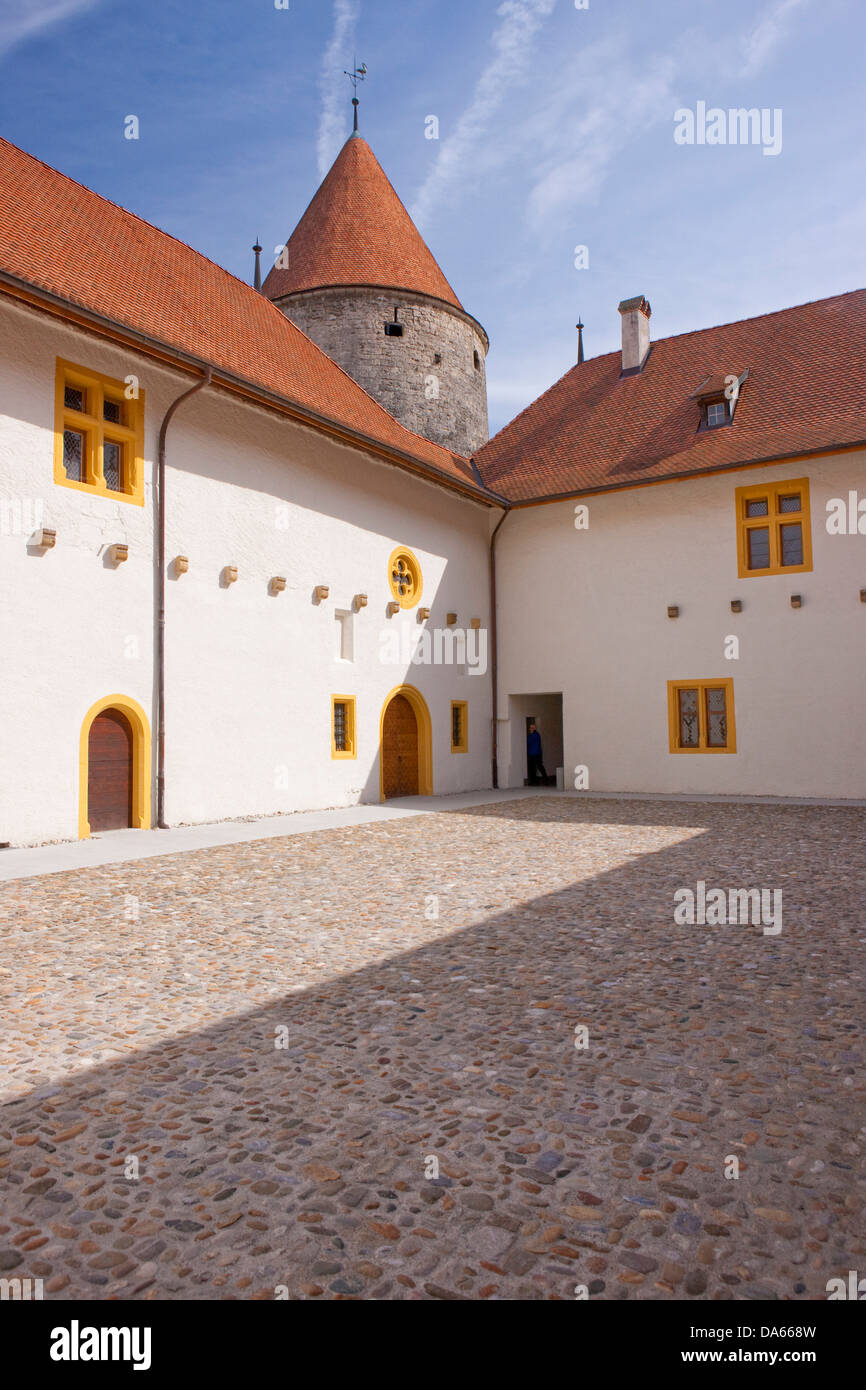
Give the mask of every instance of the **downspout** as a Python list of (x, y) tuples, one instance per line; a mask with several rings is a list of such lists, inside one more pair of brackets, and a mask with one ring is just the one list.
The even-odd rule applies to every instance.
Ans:
[(495, 543), (499, 531), (509, 513), (510, 508), (506, 507), (491, 536), (490, 545), (490, 596), (491, 618), (491, 639), (490, 643), (491, 659), (492, 711), (491, 746), (492, 770), (492, 789), (498, 789), (498, 664)]
[(208, 367), (203, 378), (177, 398), (168, 408), (160, 427), (158, 444), (157, 497), (157, 573), (158, 615), (156, 639), (156, 659), (158, 684), (157, 703), (157, 828), (167, 829), (164, 814), (165, 782), (165, 647), (166, 601), (165, 545), (166, 537), (165, 477), (166, 461), (166, 438), (168, 426), (177, 408), (185, 401), (212, 381), (212, 369)]

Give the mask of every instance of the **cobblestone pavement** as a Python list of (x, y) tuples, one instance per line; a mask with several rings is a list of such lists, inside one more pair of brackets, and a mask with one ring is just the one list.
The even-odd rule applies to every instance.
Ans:
[[(0, 1118), (0, 1275), (43, 1279), (46, 1298), (573, 1299), (579, 1285), (594, 1299), (823, 1299), (828, 1278), (866, 1271), (863, 1059), (866, 815), (863, 810), (539, 798), (285, 839), (261, 841), (11, 883), (1, 888), (4, 1092)], [(701, 880), (711, 887), (783, 890), (783, 932), (773, 937), (758, 925), (675, 925), (674, 893)]]

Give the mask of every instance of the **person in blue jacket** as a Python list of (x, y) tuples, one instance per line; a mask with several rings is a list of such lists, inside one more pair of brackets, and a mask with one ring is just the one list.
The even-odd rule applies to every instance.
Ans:
[(542, 760), (542, 743), (540, 734), (535, 724), (531, 722), (527, 738), (527, 774), (529, 782), (534, 783), (540, 780), (547, 784), (547, 775)]

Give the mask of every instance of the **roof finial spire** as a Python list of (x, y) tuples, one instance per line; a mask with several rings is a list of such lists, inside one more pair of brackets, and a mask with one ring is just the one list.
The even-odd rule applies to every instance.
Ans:
[(367, 69), (366, 64), (357, 65), (356, 60), (352, 60), (355, 64), (351, 72), (344, 70), (344, 75), (348, 76), (352, 84), (354, 93), (352, 101), (354, 109), (354, 123), (353, 134), (359, 134), (358, 114), (359, 100), (357, 96), (357, 90), (358, 82), (364, 80), (367, 74)]
[(261, 291), (262, 284), (260, 259), (262, 248), (257, 238), (256, 243), (252, 248), (255, 254), (254, 287), (257, 291)]
[(579, 364), (583, 363), (585, 359), (584, 355), (583, 334), (584, 326), (583, 322), (579, 320), (576, 326), (579, 334), (578, 351), (578, 355), (577, 360)]

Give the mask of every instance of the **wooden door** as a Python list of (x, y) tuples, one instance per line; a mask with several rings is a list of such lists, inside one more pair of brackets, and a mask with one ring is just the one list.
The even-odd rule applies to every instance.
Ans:
[(384, 794), (386, 798), (413, 795), (417, 795), (419, 790), (419, 770), (418, 727), (415, 713), (408, 699), (402, 695), (396, 695), (389, 704), (386, 710), (383, 723), (383, 744), (382, 749)]
[(94, 719), (89, 732), (88, 757), (88, 820), (92, 832), (131, 827), (132, 823), (132, 734), (128, 721), (119, 710), (110, 709), (102, 712)]

